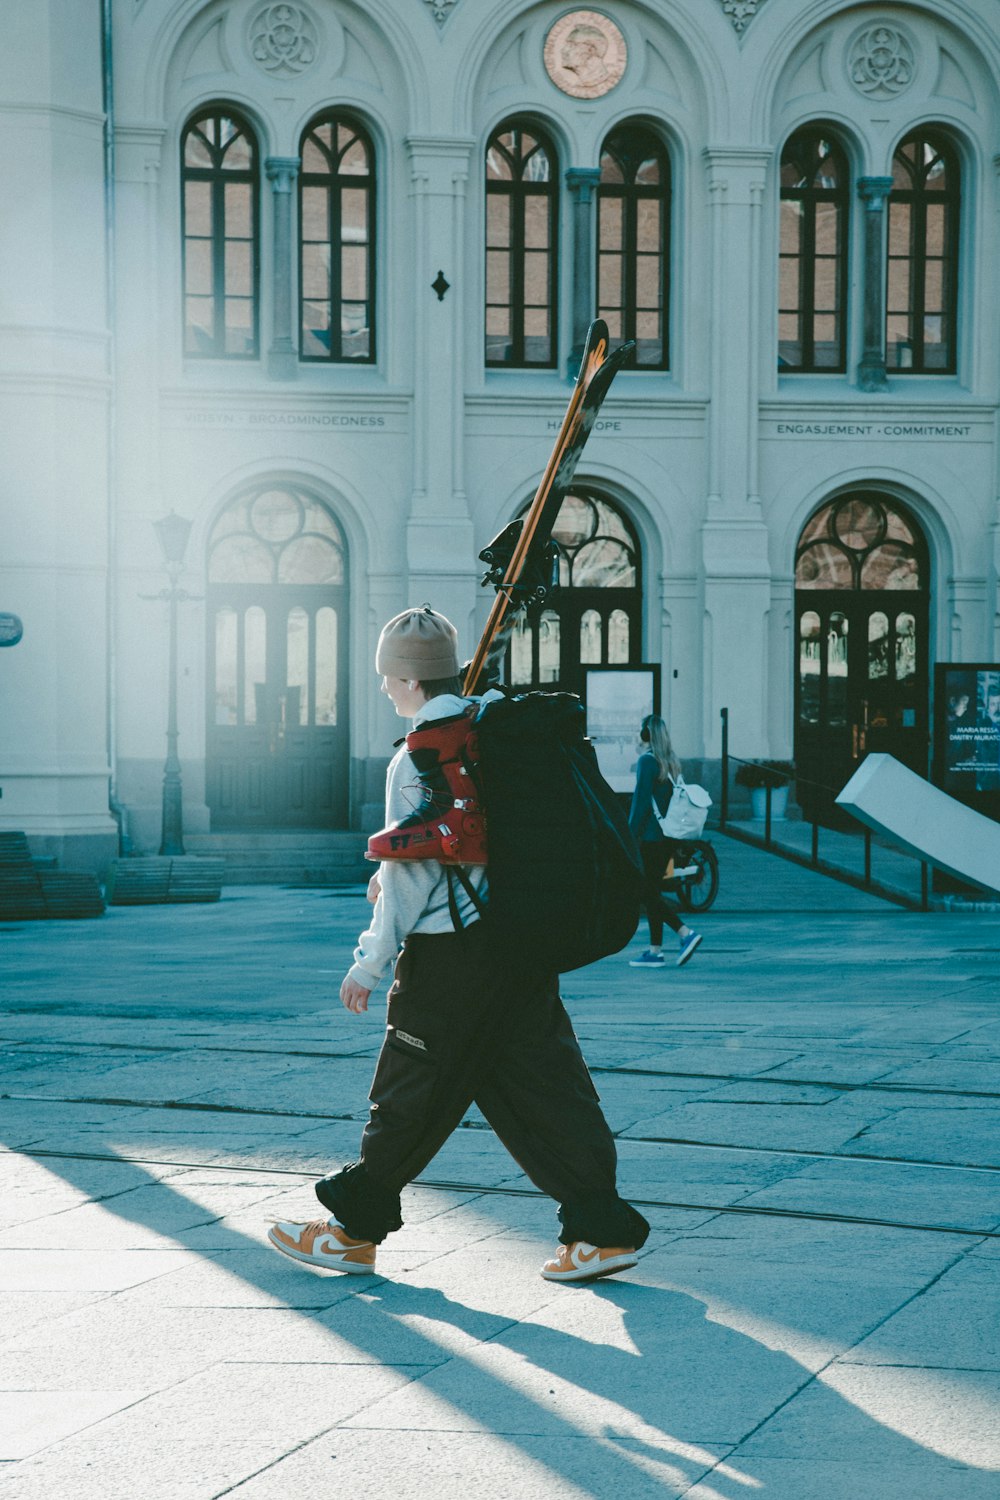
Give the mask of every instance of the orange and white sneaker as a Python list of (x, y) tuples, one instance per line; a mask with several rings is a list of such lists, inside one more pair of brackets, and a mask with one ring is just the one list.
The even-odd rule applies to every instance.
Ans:
[(637, 1266), (638, 1258), (634, 1248), (616, 1247), (596, 1247), (584, 1241), (576, 1241), (568, 1245), (561, 1245), (555, 1258), (546, 1262), (541, 1271), (543, 1278), (554, 1281), (584, 1283)]
[(306, 1223), (275, 1221), (268, 1232), (268, 1240), (277, 1250), (290, 1257), (320, 1268), (355, 1274), (371, 1274), (375, 1271), (376, 1247), (372, 1242), (352, 1239), (336, 1221), (322, 1219)]

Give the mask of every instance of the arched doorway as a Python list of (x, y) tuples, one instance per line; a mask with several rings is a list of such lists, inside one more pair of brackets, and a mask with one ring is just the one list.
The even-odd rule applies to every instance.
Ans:
[(796, 554), (796, 616), (795, 749), (798, 800), (808, 815), (824, 816), (833, 813), (833, 799), (868, 752), (888, 752), (924, 776), (928, 767), (928, 640), (929, 562), (926, 541), (916, 520), (901, 504), (867, 490), (842, 496), (817, 510), (802, 530)]
[(342, 531), (321, 502), (298, 488), (269, 486), (251, 490), (233, 501), (216, 520), (208, 541), (207, 646), (208, 717), (206, 794), (214, 827), (346, 827), (348, 804), (347, 661), (347, 552)]
[(559, 582), (542, 605), (522, 612), (513, 631), (507, 661), (507, 682), (516, 687), (581, 693), (584, 670), (587, 666), (637, 664), (642, 661), (642, 611), (641, 558), (638, 538), (630, 521), (609, 499), (581, 486), (573, 489), (562, 502), (552, 534), (558, 551)]

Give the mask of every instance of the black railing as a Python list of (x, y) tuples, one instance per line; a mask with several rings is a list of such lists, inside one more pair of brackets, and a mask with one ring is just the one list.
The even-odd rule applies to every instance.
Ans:
[[(929, 863), (915, 855), (911, 856), (920, 866), (920, 901), (872, 877), (872, 830), (844, 809), (838, 811), (850, 832), (859, 831), (863, 836), (864, 872), (862, 876), (820, 857), (820, 823), (815, 807), (820, 799), (833, 800), (840, 788), (791, 773), (777, 785), (807, 787), (820, 796), (813, 799), (814, 810), (807, 820), (811, 825), (810, 852), (808, 856), (787, 844), (774, 841), (772, 826), (772, 796), (775, 784), (765, 784), (765, 810), (763, 838), (745, 828), (733, 828), (730, 813), (730, 775), (732, 766), (756, 764), (731, 754), (729, 746), (729, 710), (725, 706), (720, 710), (722, 763), (719, 826), (721, 831), (858, 888), (914, 909), (929, 910)], [(906, 850), (896, 848), (896, 853), (906, 856)], [(775, 771), (772, 776), (782, 775)]]

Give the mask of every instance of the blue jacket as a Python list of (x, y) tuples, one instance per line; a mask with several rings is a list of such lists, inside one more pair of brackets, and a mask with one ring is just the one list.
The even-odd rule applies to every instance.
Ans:
[(661, 817), (667, 810), (674, 790), (669, 780), (657, 782), (658, 766), (654, 756), (648, 751), (639, 756), (637, 764), (637, 778), (629, 814), (629, 827), (638, 842), (658, 842), (664, 837), (654, 814), (654, 801)]

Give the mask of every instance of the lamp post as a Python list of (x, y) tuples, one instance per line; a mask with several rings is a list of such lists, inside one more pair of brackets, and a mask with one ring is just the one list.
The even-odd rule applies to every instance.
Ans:
[(190, 520), (172, 512), (154, 524), (171, 584), (156, 597), (169, 603), (169, 635), (167, 753), (164, 769), (162, 800), (162, 829), (160, 855), (184, 855), (182, 817), (182, 792), (181, 767), (177, 752), (177, 604), (191, 596), (177, 584), (192, 524)]

